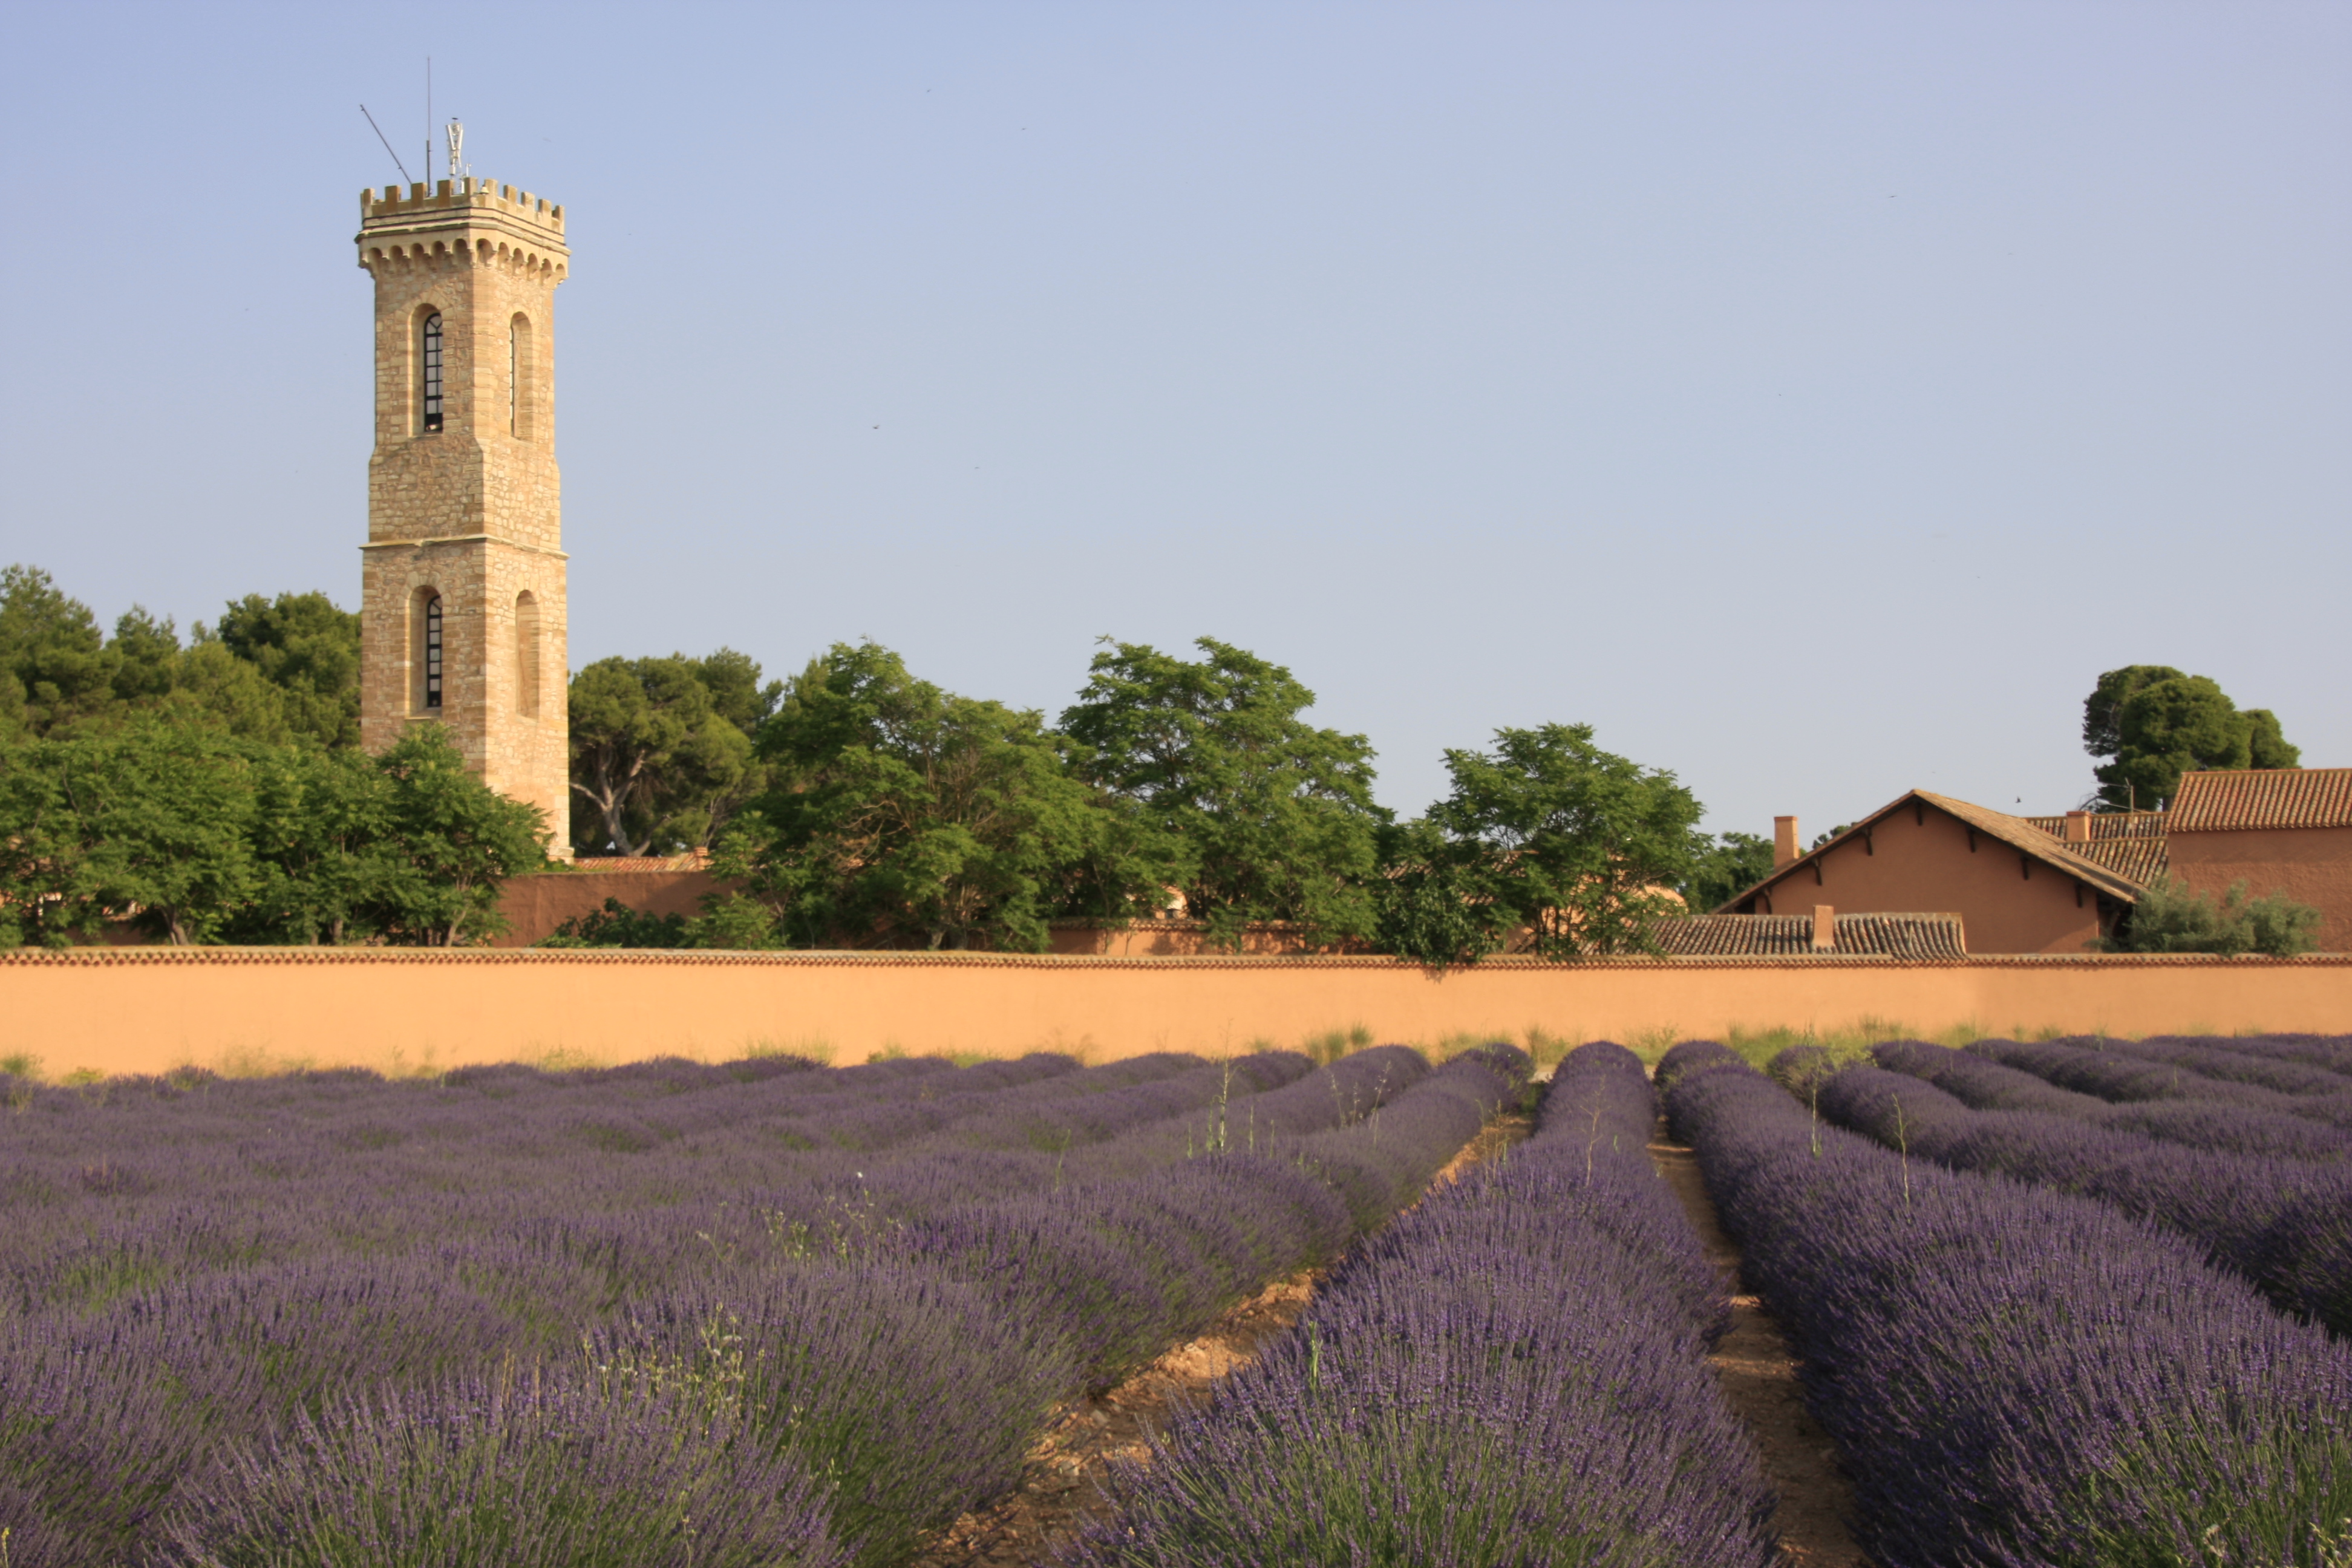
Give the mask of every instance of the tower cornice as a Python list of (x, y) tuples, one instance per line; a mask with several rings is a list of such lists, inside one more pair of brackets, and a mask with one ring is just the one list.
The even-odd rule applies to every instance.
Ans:
[(356, 237), (362, 267), (371, 269), (388, 264), (465, 261), (476, 265), (507, 265), (544, 271), (560, 282), (569, 269), (562, 206), (513, 187), (469, 177), (457, 181), (443, 180), (431, 189), (422, 184), (362, 192), (362, 228)]

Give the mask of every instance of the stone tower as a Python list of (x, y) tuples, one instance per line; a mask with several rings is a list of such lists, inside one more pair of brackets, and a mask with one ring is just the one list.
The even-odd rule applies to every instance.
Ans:
[(562, 208), (509, 187), (467, 178), (362, 193), (358, 258), (375, 281), (375, 441), (369, 466), (369, 537), (363, 548), (362, 741), (372, 751), (390, 747), (410, 724), (436, 721), (448, 728), (470, 766), (493, 788), (546, 811), (553, 855), (570, 858), (565, 557), (561, 546), (559, 474), (553, 448), (552, 300), (569, 267)]

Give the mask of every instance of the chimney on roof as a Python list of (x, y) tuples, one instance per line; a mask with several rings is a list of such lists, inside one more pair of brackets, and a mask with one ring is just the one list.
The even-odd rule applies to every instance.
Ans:
[(2089, 843), (2092, 837), (2090, 818), (2091, 814), (2086, 811), (2074, 810), (2065, 813), (2063, 841), (2071, 845)]
[(1811, 948), (1814, 952), (1832, 952), (1836, 949), (1835, 911), (1832, 905), (1815, 905), (1813, 909), (1812, 918)]
[(1776, 870), (1791, 863), (1800, 857), (1798, 818), (1792, 815), (1774, 818), (1774, 865)]

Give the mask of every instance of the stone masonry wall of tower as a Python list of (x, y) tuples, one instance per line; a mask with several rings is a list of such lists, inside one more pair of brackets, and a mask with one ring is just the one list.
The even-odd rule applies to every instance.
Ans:
[[(562, 208), (508, 186), (469, 178), (362, 193), (358, 258), (375, 283), (375, 442), (369, 467), (369, 535), (363, 546), (362, 738), (368, 749), (383, 751), (415, 723), (445, 723), (471, 767), (494, 788), (546, 812), (552, 854), (570, 858), (565, 572), (554, 435), (552, 301), (569, 268)], [(438, 597), (438, 705), (427, 691), (428, 604)]]

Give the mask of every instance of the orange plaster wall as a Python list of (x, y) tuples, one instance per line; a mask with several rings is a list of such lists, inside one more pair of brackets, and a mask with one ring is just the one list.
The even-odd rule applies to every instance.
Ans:
[(2167, 849), (2171, 870), (2189, 887), (2221, 897), (2234, 882), (2245, 882), (2252, 896), (2263, 897), (2276, 891), (2319, 909), (2325, 916), (2318, 941), (2323, 951), (2352, 952), (2352, 827), (2173, 833), (2168, 837)]
[(1520, 1038), (1530, 1026), (1569, 1038), (1721, 1035), (1734, 1025), (1844, 1027), (1868, 1017), (1907, 1031), (2056, 1029), (2133, 1033), (2196, 1029), (2352, 1030), (2352, 959), (2032, 958), (1913, 964), (1884, 960), (1631, 960), (1559, 964), (1507, 960), (1440, 973), (1389, 959), (1123, 959), (938, 955), (544, 952), (148, 949), (0, 956), (0, 1056), (29, 1052), (48, 1074), (157, 1072), (185, 1064), (255, 1071), (300, 1064), (414, 1071), (515, 1058), (614, 1062), (667, 1054), (725, 1060), (755, 1047), (825, 1051), (844, 1064), (878, 1052), (1076, 1050), (1099, 1061), (1163, 1048), (1218, 1055), (1362, 1025), (1380, 1039), (1430, 1043), (1461, 1032)]
[(1757, 912), (1809, 913), (1814, 905), (1829, 904), (1841, 912), (1960, 912), (1967, 947), (1970, 955), (2018, 953), (2080, 954), (2099, 933), (2096, 893), (2085, 889), (2078, 904), (2074, 879), (2039, 860), (2021, 872), (2020, 852), (1981, 832), (1972, 853), (1967, 825), (1932, 806), (1924, 806), (1924, 821), (1907, 805), (1879, 820), (1866, 847), (1858, 835), (1821, 857), (1821, 882), (1817, 887), (1811, 865), (1801, 865), (1769, 885), (1770, 910), (1759, 900)]

